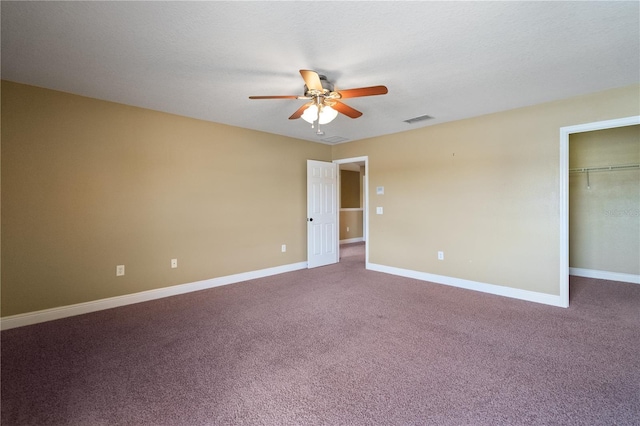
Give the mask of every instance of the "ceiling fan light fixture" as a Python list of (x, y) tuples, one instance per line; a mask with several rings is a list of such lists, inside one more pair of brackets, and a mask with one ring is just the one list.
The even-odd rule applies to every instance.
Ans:
[(338, 111), (327, 105), (320, 105), (320, 113), (318, 117), (318, 105), (310, 105), (304, 112), (301, 117), (301, 118), (312, 125), (317, 119), (320, 124), (326, 124), (334, 120), (338, 116)]
[(325, 124), (330, 122), (334, 120), (337, 116), (338, 115), (338, 111), (327, 105), (324, 105), (321, 109), (320, 115), (320, 119), (319, 123), (321, 124)]
[(306, 108), (301, 116), (301, 118), (305, 121), (309, 123), (313, 123), (316, 119), (317, 117), (317, 113), (318, 109), (316, 105), (312, 105), (307, 108)]

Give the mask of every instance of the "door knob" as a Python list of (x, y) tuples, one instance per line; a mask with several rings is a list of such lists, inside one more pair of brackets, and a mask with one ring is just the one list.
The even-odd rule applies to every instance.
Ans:
[(308, 221), (312, 222), (313, 220), (313, 218), (308, 218)]

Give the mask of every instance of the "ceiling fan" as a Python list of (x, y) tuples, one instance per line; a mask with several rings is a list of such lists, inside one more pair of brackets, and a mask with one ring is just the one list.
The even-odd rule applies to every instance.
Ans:
[(325, 134), (320, 131), (319, 125), (328, 123), (336, 118), (337, 114), (341, 113), (353, 119), (363, 116), (361, 112), (341, 102), (342, 99), (378, 95), (382, 95), (388, 93), (388, 89), (383, 85), (335, 91), (333, 84), (328, 81), (326, 77), (310, 70), (299, 70), (305, 83), (303, 96), (288, 95), (280, 96), (250, 96), (249, 99), (301, 99), (311, 101), (304, 104), (289, 117), (289, 119), (295, 119), (302, 118), (316, 127), (318, 136)]

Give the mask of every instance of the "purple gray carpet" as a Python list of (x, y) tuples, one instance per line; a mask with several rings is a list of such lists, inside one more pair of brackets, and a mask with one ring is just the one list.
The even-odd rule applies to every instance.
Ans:
[(562, 309), (403, 278), (364, 270), (362, 245), (345, 249), (340, 264), (280, 275), (2, 332), (1, 416), (3, 425), (517, 425), (640, 425), (640, 285), (571, 278), (571, 308)]

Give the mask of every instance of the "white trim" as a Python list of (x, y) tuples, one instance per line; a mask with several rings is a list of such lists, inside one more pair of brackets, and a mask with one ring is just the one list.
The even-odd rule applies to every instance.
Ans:
[[(369, 202), (368, 189), (368, 178), (369, 174), (368, 165), (368, 160), (363, 177), (363, 203), (365, 207), (363, 211), (363, 239), (365, 243), (368, 241), (369, 219), (368, 208)], [(368, 262), (368, 243), (365, 246), (365, 263)]]
[(0, 318), (0, 329), (5, 330), (78, 315), (158, 299), (235, 283), (308, 268), (306, 262), (299, 262), (270, 268), (214, 278), (206, 280), (124, 295), (82, 303)]
[(560, 233), (559, 231), (560, 239), (559, 282), (559, 287), (560, 297), (565, 308), (569, 307), (569, 243), (569, 197), (568, 193), (569, 189), (569, 133), (565, 132), (565, 128), (560, 128), (560, 151), (559, 155), (560, 159), (560, 169), (559, 178), (560, 184), (559, 195)]
[(339, 209), (342, 213), (342, 211), (363, 211), (363, 208), (341, 208)]
[(591, 278), (629, 283), (640, 284), (640, 275), (605, 271), (570, 267), (569, 270), (569, 274), (572, 275), (582, 277)]
[(631, 117), (588, 123), (560, 128), (560, 167), (559, 182), (560, 186), (559, 190), (560, 226), (559, 240), (560, 246), (560, 269), (559, 273), (560, 297), (562, 301), (562, 306), (569, 307), (569, 266), (568, 262), (569, 254), (569, 165), (569, 138), (570, 134), (628, 126), (640, 124), (640, 116), (631, 116)]
[(560, 307), (564, 307), (560, 296), (518, 289), (468, 280), (451, 277), (416, 271), (392, 267), (372, 263), (368, 263), (366, 268), (371, 270), (430, 282), (440, 284), (471, 290), (502, 296), (533, 302)]
[(362, 242), (364, 241), (362, 237), (355, 237), (357, 238), (352, 238), (348, 239), (340, 240), (340, 244), (345, 244)]

